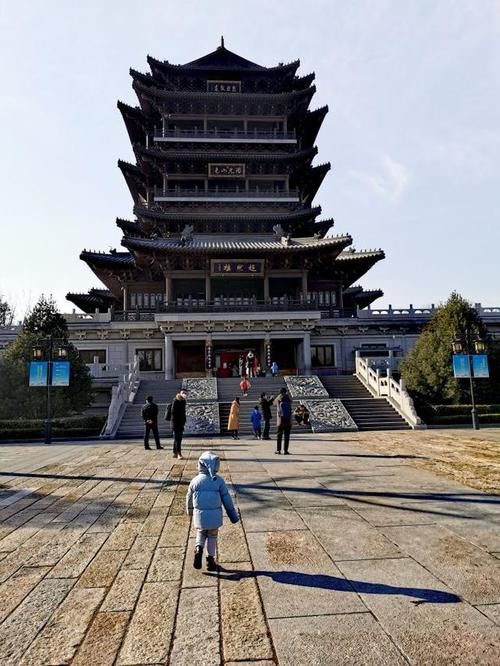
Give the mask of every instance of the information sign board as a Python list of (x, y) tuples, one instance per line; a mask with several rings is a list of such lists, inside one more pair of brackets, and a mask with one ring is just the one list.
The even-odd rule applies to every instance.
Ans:
[(470, 378), (470, 371), (469, 360), (468, 355), (462, 354), (453, 354), (453, 370), (455, 378)]
[(489, 373), (488, 358), (486, 354), (475, 354), (472, 357), (473, 377), (478, 378), (489, 378)]
[(31, 361), (29, 369), (29, 386), (34, 387), (47, 386), (48, 380), (48, 361)]
[(52, 364), (52, 386), (69, 386), (70, 380), (70, 361), (54, 361)]

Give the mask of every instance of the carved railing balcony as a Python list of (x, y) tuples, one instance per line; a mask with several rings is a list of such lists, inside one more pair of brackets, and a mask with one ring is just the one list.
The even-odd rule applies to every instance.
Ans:
[(273, 130), (267, 131), (257, 130), (251, 131), (247, 131), (239, 129), (212, 129), (208, 130), (200, 129), (167, 129), (155, 128), (153, 136), (155, 141), (173, 141), (177, 140), (184, 141), (239, 141), (245, 141), (256, 142), (254, 141), (296, 143), (296, 133), (293, 131), (286, 132)]
[(253, 188), (248, 190), (243, 188), (232, 188), (216, 187), (218, 188), (206, 190), (199, 188), (190, 189), (178, 188), (154, 188), (154, 197), (155, 201), (167, 200), (190, 199), (231, 199), (244, 200), (249, 199), (256, 200), (271, 199), (299, 201), (299, 191), (296, 189), (286, 191), (282, 190), (270, 190)]

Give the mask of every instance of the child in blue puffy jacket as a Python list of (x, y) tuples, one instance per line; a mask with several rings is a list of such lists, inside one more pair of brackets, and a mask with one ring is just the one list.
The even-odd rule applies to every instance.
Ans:
[(255, 439), (261, 439), (262, 437), (261, 423), (262, 419), (262, 415), (257, 404), (252, 411), (250, 417), (254, 433)]
[(207, 571), (216, 571), (217, 567), (215, 558), (218, 530), (222, 525), (223, 521), (222, 505), (232, 523), (238, 523), (239, 517), (224, 481), (217, 473), (220, 466), (220, 458), (215, 454), (208, 451), (201, 455), (198, 461), (198, 475), (193, 478), (189, 485), (186, 497), (186, 510), (189, 515), (193, 515), (194, 524), (197, 529), (197, 533), (193, 566), (197, 569), (201, 568), (205, 543), (207, 543)]

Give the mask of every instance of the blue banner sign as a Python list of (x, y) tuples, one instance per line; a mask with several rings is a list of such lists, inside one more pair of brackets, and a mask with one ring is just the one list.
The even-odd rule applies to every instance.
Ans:
[(54, 361), (52, 364), (52, 386), (69, 386), (70, 380), (70, 361)]
[(47, 386), (48, 380), (48, 362), (44, 361), (31, 361), (29, 369), (29, 387), (43, 387)]
[(489, 378), (489, 373), (488, 358), (486, 354), (475, 354), (472, 357), (473, 377), (478, 378)]
[(453, 370), (455, 378), (470, 378), (470, 370), (469, 359), (468, 355), (462, 354), (453, 354)]

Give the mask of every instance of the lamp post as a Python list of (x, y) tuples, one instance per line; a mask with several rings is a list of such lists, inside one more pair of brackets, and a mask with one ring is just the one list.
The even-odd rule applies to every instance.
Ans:
[(60, 338), (55, 338), (51, 335), (39, 339), (37, 345), (33, 347), (33, 360), (40, 361), (45, 355), (48, 365), (46, 391), (46, 406), (45, 435), (45, 443), (50, 444), (52, 440), (51, 390), (52, 382), (52, 371), (54, 358), (55, 346), (57, 349), (57, 360), (66, 360), (68, 355), (68, 350), (65, 345), (66, 341)]
[(463, 354), (467, 355), (468, 361), (468, 374), (470, 385), (472, 426), (474, 430), (479, 430), (479, 425), (478, 415), (476, 409), (474, 388), (473, 373), (473, 366), (472, 357), (474, 353), (479, 354), (484, 354), (486, 350), (486, 344), (481, 338), (477, 337), (470, 327), (467, 327), (464, 332), (464, 338), (456, 335), (452, 343), (452, 346), (454, 354)]

